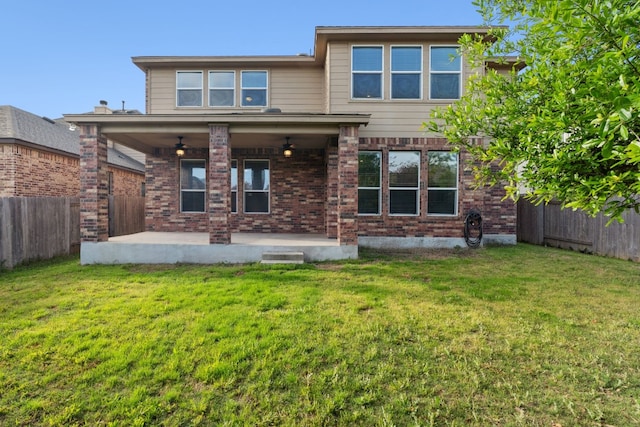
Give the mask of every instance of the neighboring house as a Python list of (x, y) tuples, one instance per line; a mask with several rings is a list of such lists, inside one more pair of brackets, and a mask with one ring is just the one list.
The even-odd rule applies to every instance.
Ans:
[[(42, 196), (61, 197), (80, 197), (80, 143), (79, 132), (71, 130), (68, 123), (38, 116), (12, 106), (0, 106), (0, 197), (38, 197)], [(139, 197), (144, 189), (144, 164), (109, 146), (107, 168), (107, 194)]]
[[(443, 137), (425, 134), (421, 126), (432, 108), (448, 104), (462, 95), (469, 75), (477, 72), (458, 53), (456, 42), (464, 33), (487, 34), (486, 27), (316, 27), (314, 55), (281, 56), (169, 56), (132, 58), (146, 76), (146, 115), (109, 114), (80, 114), (64, 116), (81, 129), (82, 187), (82, 262), (240, 262), (260, 259), (260, 250), (233, 241), (237, 233), (291, 233), (335, 239), (334, 254), (315, 254), (312, 248), (305, 249), (306, 259), (357, 258), (358, 246), (389, 247), (463, 247), (464, 219), (472, 208), (481, 212), (485, 242), (516, 243), (516, 207), (499, 188), (476, 189), (467, 152), (456, 153)], [(112, 246), (107, 237), (104, 210), (105, 190), (96, 184), (105, 178), (107, 139), (146, 153), (146, 230), (150, 232), (196, 232), (208, 235), (205, 245), (171, 246), (168, 240), (155, 245)]]

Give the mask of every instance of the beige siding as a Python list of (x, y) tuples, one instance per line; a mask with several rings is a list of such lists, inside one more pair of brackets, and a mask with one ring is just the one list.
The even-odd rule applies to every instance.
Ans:
[[(268, 107), (279, 108), (284, 112), (308, 112), (319, 113), (323, 112), (324, 100), (324, 82), (322, 69), (296, 68), (274, 68), (266, 70), (269, 74), (269, 103)], [(186, 107), (176, 108), (176, 69), (157, 69), (149, 71), (149, 114), (186, 114), (216, 112), (235, 112), (249, 110), (255, 111), (256, 107), (249, 109), (240, 107), (230, 108), (214, 108), (208, 107), (208, 69), (197, 70), (189, 69), (195, 71), (203, 71), (203, 108)], [(240, 70), (236, 70), (236, 98), (238, 98), (240, 83)]]
[[(327, 67), (327, 74), (331, 77), (328, 86), (329, 113), (371, 113), (369, 125), (360, 129), (360, 137), (418, 137), (425, 136), (425, 132), (421, 128), (421, 124), (429, 119), (431, 110), (437, 106), (447, 106), (448, 102), (429, 100), (429, 49), (430, 43), (419, 42), (411, 43), (402, 43), (402, 45), (423, 45), (423, 100), (402, 101), (390, 99), (390, 75), (389, 56), (390, 48), (393, 44), (386, 42), (367, 42), (366, 45), (383, 45), (384, 52), (383, 100), (351, 100), (351, 44), (347, 42), (332, 42), (328, 50)], [(462, 79), (464, 92), (464, 84), (472, 71), (468, 65), (464, 63)], [(434, 43), (433, 45), (447, 45), (444, 43)]]

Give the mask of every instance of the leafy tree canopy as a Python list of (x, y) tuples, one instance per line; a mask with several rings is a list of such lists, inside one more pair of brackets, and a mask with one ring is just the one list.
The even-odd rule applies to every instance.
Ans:
[[(640, 0), (563, 0), (549, 1), (527, 0), (477, 0), (473, 2), (491, 28), (490, 37), (464, 36), (461, 40), (461, 50), (477, 69), (486, 71), (470, 77), (465, 95), (448, 107), (435, 110), (424, 128), (444, 134), (456, 147), (468, 149), (478, 161), (476, 173), (480, 183), (506, 183), (507, 195), (516, 198), (522, 194), (538, 203), (558, 199), (568, 207), (581, 209), (593, 215), (602, 211), (617, 219), (628, 208), (640, 209), (640, 52)], [(498, 61), (515, 56), (526, 66), (522, 69), (513, 68), (509, 73), (483, 68), (488, 57)], [(473, 136), (485, 137), (485, 144), (474, 144)], [(509, 27), (497, 24), (509, 23)]]

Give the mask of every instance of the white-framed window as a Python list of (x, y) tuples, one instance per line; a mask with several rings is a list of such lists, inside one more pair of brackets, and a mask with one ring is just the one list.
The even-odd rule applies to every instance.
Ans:
[(193, 160), (183, 159), (180, 163), (180, 196), (181, 212), (205, 212), (206, 188), (206, 169), (205, 160)]
[(391, 46), (391, 99), (422, 99), (422, 46)]
[(458, 198), (459, 164), (458, 153), (447, 151), (428, 151), (428, 172), (427, 213), (434, 215), (457, 215)]
[(202, 71), (177, 71), (176, 76), (176, 86), (177, 90), (176, 95), (176, 105), (179, 107), (202, 107), (203, 91), (203, 75)]
[(430, 99), (459, 99), (461, 95), (462, 71), (462, 59), (459, 53), (458, 46), (431, 46), (430, 51)]
[(383, 95), (383, 46), (352, 46), (352, 99), (382, 99)]
[(244, 106), (262, 107), (267, 106), (268, 75), (267, 71), (241, 71), (241, 94), (242, 98), (241, 105)]
[(231, 107), (235, 106), (235, 71), (209, 71), (209, 106), (214, 107)]
[(237, 213), (238, 188), (238, 164), (237, 160), (232, 159), (231, 162), (231, 213)]
[(270, 167), (269, 160), (244, 160), (244, 185), (243, 189), (244, 197), (244, 213), (270, 213)]
[(381, 211), (381, 167), (382, 153), (378, 151), (360, 151), (358, 154), (358, 161), (359, 165), (358, 172), (358, 214), (363, 215), (380, 215)]
[(390, 151), (388, 162), (389, 186), (389, 214), (394, 215), (419, 215), (420, 157), (420, 151)]

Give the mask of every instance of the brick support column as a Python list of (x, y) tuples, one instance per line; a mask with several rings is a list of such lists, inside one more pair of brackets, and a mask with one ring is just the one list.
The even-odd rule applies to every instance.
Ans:
[(89, 124), (80, 126), (80, 222), (81, 242), (99, 242), (108, 240), (108, 176), (107, 153), (107, 139), (101, 135), (98, 125)]
[(208, 182), (209, 230), (209, 238), (210, 244), (231, 244), (231, 236), (229, 224), (230, 208), (230, 196), (231, 178), (230, 174), (231, 166), (231, 151), (229, 143), (229, 133), (227, 125), (209, 125), (209, 159)]
[(358, 204), (358, 126), (341, 126), (338, 143), (338, 240), (341, 245), (358, 245), (358, 238), (357, 234), (358, 230), (357, 214)]
[(337, 238), (338, 233), (337, 229), (338, 219), (338, 148), (337, 144), (331, 144), (327, 147), (326, 154), (327, 158), (326, 159), (327, 168), (326, 175), (326, 191), (325, 214), (325, 231), (328, 238)]

